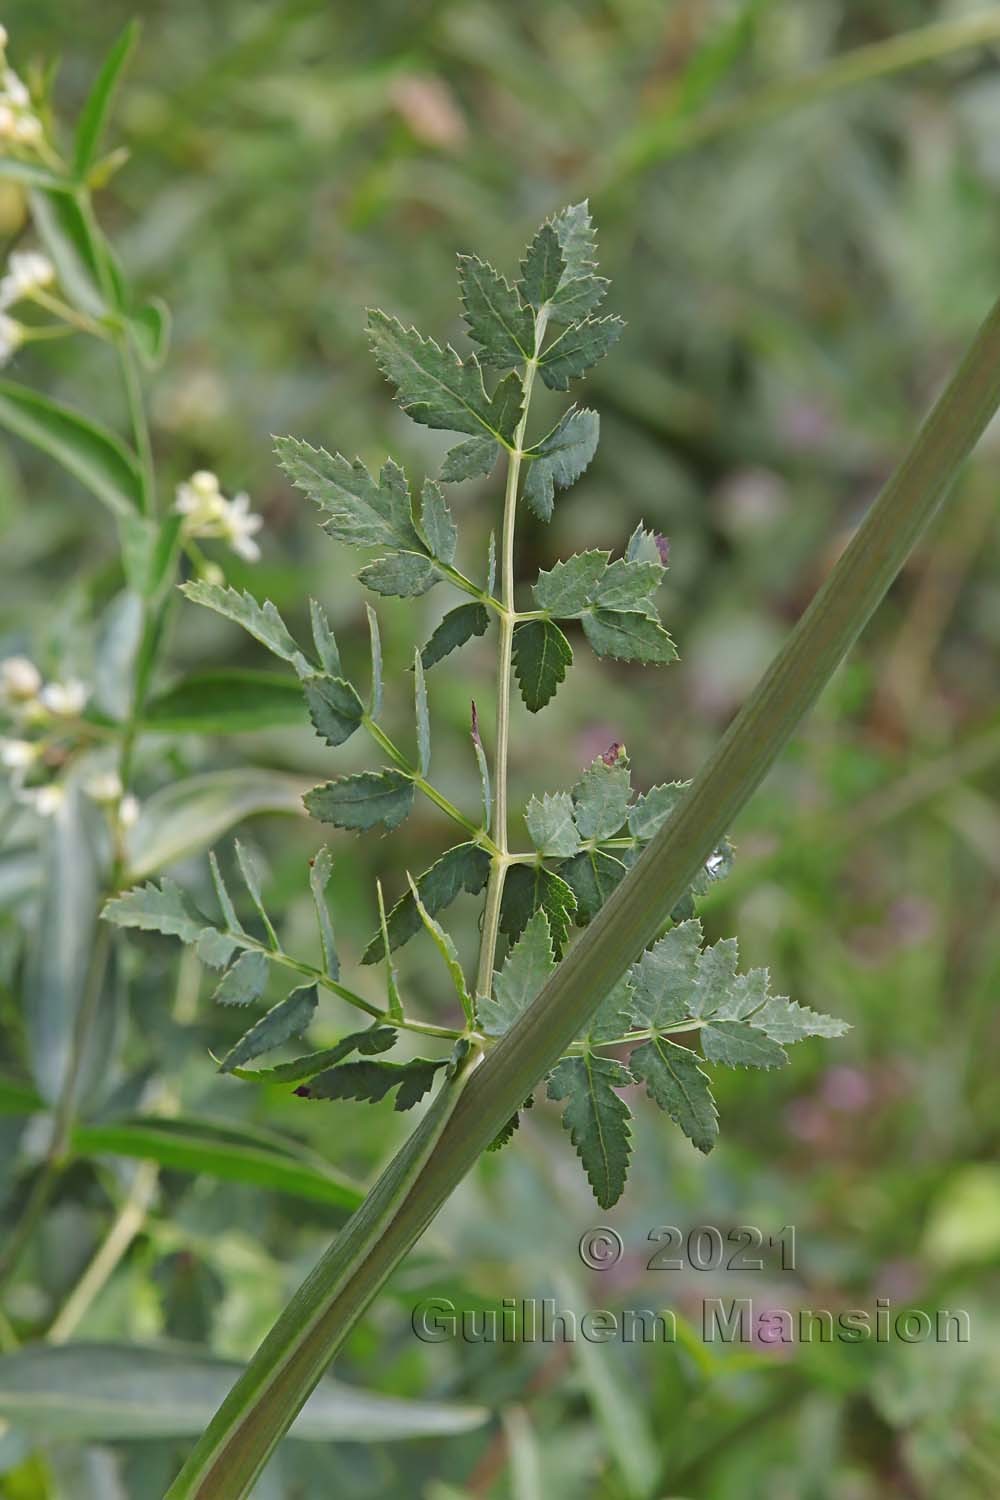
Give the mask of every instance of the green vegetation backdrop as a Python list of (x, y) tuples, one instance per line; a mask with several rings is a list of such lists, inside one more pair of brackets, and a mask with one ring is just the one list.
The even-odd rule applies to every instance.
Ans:
[[(603, 422), (600, 454), (547, 528), (527, 517), (516, 562), (524, 580), (573, 550), (619, 545), (640, 519), (671, 538), (662, 611), (682, 660), (662, 673), (585, 657), (541, 730), (517, 705), (510, 760), (513, 792), (563, 786), (613, 741), (626, 744), (639, 787), (694, 772), (838, 553), (999, 288), (1000, 8), (962, 5), (619, 0), (590, 3), (163, 3), (14, 0), (4, 15), (15, 65), (62, 57), (55, 98), (73, 119), (111, 42), (136, 10), (144, 24), (107, 141), (131, 153), (98, 200), (133, 283), (173, 309), (172, 348), (151, 384), (154, 453), (165, 489), (206, 468), (264, 517), (255, 563), (218, 551), (230, 583), (272, 598), (300, 634), (310, 593), (323, 602), (351, 661), (364, 661), (367, 633), (350, 555), (319, 537), (311, 508), (277, 470), (269, 434), (290, 432), (378, 463), (391, 450), (418, 472), (439, 462), (448, 440), (405, 422), (366, 352), (362, 308), (376, 303), (436, 334), (455, 331), (454, 250), (511, 263), (544, 215), (589, 193), (626, 334), (585, 387)], [(700, 906), (710, 937), (739, 933), (743, 964), (770, 964), (775, 991), (851, 1022), (845, 1039), (803, 1043), (784, 1072), (718, 1079), (725, 1134), (706, 1160), (634, 1090), (637, 1135), (629, 1193), (602, 1218), (546, 1104), (527, 1115), (515, 1147), (483, 1160), (349, 1343), (337, 1379), (423, 1408), (331, 1395), (309, 1442), (287, 1442), (254, 1493), (265, 1500), (339, 1492), (351, 1497), (851, 1500), (997, 1493), (1000, 1465), (997, 1281), (1000, 1239), (995, 1003), (1000, 986), (997, 438), (988, 434), (946, 513), (733, 835), (737, 864)], [(156, 1500), (231, 1379), (214, 1365), (125, 1365), (135, 1413), (86, 1412), (126, 1346), (169, 1340), (245, 1360), (350, 1204), (342, 1179), (365, 1183), (406, 1128), (390, 1106), (315, 1105), (219, 1077), (212, 1060), (243, 1028), (207, 1004), (213, 980), (163, 939), (131, 947), (126, 1019), (108, 1041), (68, 1168), (6, 1293), (0, 1339), (8, 1353), (46, 1333), (65, 1346), (57, 1425), (24, 1392), (53, 1390), (51, 1372), (0, 1374), (0, 1493), (14, 1500)], [(120, 583), (108, 515), (46, 458), (6, 437), (0, 449), (0, 656), (29, 655), (50, 678), (85, 669), (94, 620)], [(29, 1196), (45, 1122), (32, 1109), (58, 1037), (40, 1044), (22, 1004), (24, 946), (37, 896), (36, 828), (5, 799), (0, 875), (0, 1043), (3, 1049), (0, 1188), (6, 1230)], [(472, 1310), (545, 1295), (576, 1308), (675, 1307), (677, 1345), (423, 1343), (410, 1327), (413, 1305), (432, 1295)], [(752, 1295), (756, 1308), (964, 1309), (969, 1343), (705, 1344), (703, 1300)], [(139, 788), (223, 768), (280, 769), (296, 789), (330, 774), (329, 754), (304, 722), (233, 737), (177, 736), (139, 751)], [(303, 864), (320, 841), (288, 792), (289, 811), (242, 823), (293, 952), (313, 942)], [(766, 1249), (764, 1271), (645, 1269), (664, 1225), (795, 1229), (795, 1269)], [(20, 350), (4, 374), (122, 424), (102, 348), (73, 339)], [(333, 903), (343, 963), (354, 968), (372, 925), (380, 846), (334, 833)], [(187, 603), (174, 615), (172, 661), (178, 669), (265, 666), (251, 641)], [(115, 1154), (118, 1121), (166, 1110), (230, 1129), (158, 1142), (144, 1163)], [(441, 670), (433, 705), (462, 742), (472, 685), (491, 670), (491, 647), (477, 642)], [(436, 595), (380, 606), (388, 681), (404, 681), (415, 616), (425, 637), (441, 615)], [(426, 867), (446, 834), (420, 807), (396, 836), (393, 866)], [(428, 1017), (441, 997), (434, 953), (412, 947), (400, 965)], [(605, 1271), (580, 1263), (580, 1235), (605, 1221), (621, 1236), (625, 1254)], [(458, 518), (485, 556), (492, 479), (456, 502)], [(26, 222), (23, 189), (0, 183), (0, 236), (15, 248)], [(456, 753), (439, 775), (476, 803), (475, 764)], [(202, 835), (173, 873), (196, 890), (205, 877)], [(73, 1362), (73, 1340), (113, 1342), (119, 1354)], [(304, 1143), (286, 1159), (260, 1131)], [(471, 920), (455, 929), (463, 955), (476, 943)]]

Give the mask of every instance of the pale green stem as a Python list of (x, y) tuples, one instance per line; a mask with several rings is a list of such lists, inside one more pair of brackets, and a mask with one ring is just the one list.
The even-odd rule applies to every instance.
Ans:
[(136, 1168), (131, 1187), (114, 1220), (108, 1233), (76, 1284), (48, 1331), (47, 1342), (55, 1344), (65, 1343), (72, 1336), (89, 1309), (107, 1283), (142, 1227), (154, 1195), (160, 1168), (155, 1162), (144, 1162)]
[(531, 395), (548, 318), (548, 310), (544, 306), (536, 315), (534, 353), (525, 363), (523, 381), (523, 408), (509, 453), (503, 512), (500, 565), (501, 581), (497, 675), (496, 742), (494, 772), (494, 823), (496, 850), (492, 861), (485, 903), (476, 982), (476, 996), (488, 996), (491, 991), (503, 892), (508, 864), (508, 766), (510, 709), (510, 685), (514, 629), (517, 622), (514, 592), (514, 545), (519, 481)]

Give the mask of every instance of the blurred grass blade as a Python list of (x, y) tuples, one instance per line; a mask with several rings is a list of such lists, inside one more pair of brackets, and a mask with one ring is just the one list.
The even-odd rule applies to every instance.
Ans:
[[(201, 1430), (205, 1413), (219, 1401), (240, 1372), (241, 1365), (174, 1344), (151, 1346), (80, 1342), (58, 1346), (37, 1345), (0, 1357), (0, 1418), (35, 1438), (61, 1441), (114, 1441), (192, 1436)], [(469, 1405), (388, 1397), (325, 1380), (320, 1384), (296, 1422), (290, 1436), (312, 1442), (381, 1442), (460, 1433), (481, 1425), (487, 1418), (486, 1410)]]
[(468, 1077), (464, 1089), (449, 1083), (366, 1201), (295, 1295), (200, 1440), (169, 1493), (169, 1500), (233, 1500), (244, 1496), (355, 1322), (479, 1156), (562, 1054), (639, 952), (656, 937), (691, 881), (770, 769), (895, 579), (969, 453), (1000, 404), (1000, 301), (988, 315), (963, 362), (921, 429), (913, 448), (888, 482), (822, 587), (666, 825), (660, 830), (525, 1012)]
[(140, 817), (128, 837), (129, 879), (140, 881), (183, 858), (204, 849), (245, 818), (263, 812), (288, 813), (305, 816), (301, 799), (312, 783), (287, 775), (245, 767), (191, 777), (160, 789), (143, 803)]
[(684, 98), (671, 94), (666, 105), (622, 135), (600, 176), (610, 186), (625, 174), (642, 171), (657, 162), (721, 138), (732, 136), (853, 86), (898, 73), (969, 48), (1000, 40), (1000, 10), (995, 6), (964, 17), (934, 23), (849, 51), (812, 70), (803, 69), (787, 80), (778, 80), (731, 102), (691, 114), (683, 108)]
[(71, 1133), (71, 1149), (79, 1156), (111, 1155), (155, 1161), (164, 1167), (257, 1186), (354, 1210), (363, 1199), (363, 1193), (355, 1184), (333, 1170), (319, 1155), (277, 1134), (248, 1126), (194, 1117), (138, 1117), (78, 1127)]
[(70, 192), (73, 184), (51, 169), (36, 163), (0, 156), (0, 179), (15, 181), (31, 187), (40, 187), (52, 191)]
[(296, 680), (276, 674), (253, 670), (234, 669), (193, 675), (183, 679), (164, 692), (148, 700), (143, 711), (143, 727), (149, 731), (227, 733), (256, 730), (290, 724), (306, 725), (306, 710), (300, 685)]
[(57, 191), (34, 190), (30, 195), (32, 219), (44, 247), (56, 268), (59, 283), (68, 300), (80, 311), (92, 318), (100, 320), (121, 309), (125, 293), (110, 248), (96, 226), (88, 220), (76, 196)]
[(134, 455), (115, 435), (73, 410), (13, 382), (0, 381), (0, 425), (50, 455), (118, 516), (132, 516), (142, 505), (142, 491), (139, 465)]
[(138, 36), (138, 23), (133, 19), (126, 26), (110, 50), (86, 101), (77, 126), (74, 150), (74, 166), (77, 177), (84, 180), (98, 152), (117, 84)]

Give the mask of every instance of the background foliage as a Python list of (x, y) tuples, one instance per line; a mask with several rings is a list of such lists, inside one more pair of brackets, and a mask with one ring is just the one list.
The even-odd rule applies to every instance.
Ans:
[[(584, 546), (619, 547), (640, 517), (672, 538), (662, 609), (682, 662), (657, 673), (580, 656), (542, 734), (516, 706), (512, 791), (561, 787), (613, 740), (627, 744), (638, 786), (690, 774), (816, 584), (997, 288), (996, 51), (980, 46), (748, 126), (737, 110), (703, 141), (683, 123), (822, 65), (835, 54), (970, 13), (963, 5), (698, 3), (335, 5), (150, 5), (110, 139), (133, 153), (99, 203), (133, 280), (174, 309), (173, 350), (153, 386), (154, 441), (163, 489), (206, 466), (267, 517), (260, 564), (224, 557), (229, 582), (270, 596), (302, 635), (307, 596), (318, 596), (358, 664), (368, 647), (351, 557), (328, 544), (273, 462), (269, 433), (289, 431), (378, 463), (389, 449), (421, 472), (448, 442), (403, 420), (364, 350), (362, 308), (373, 302), (442, 335), (455, 326), (454, 249), (510, 263), (542, 215), (589, 191), (627, 334), (585, 388), (604, 425), (597, 459), (546, 529), (526, 518), (517, 562), (523, 579)], [(739, 932), (744, 965), (770, 963), (776, 991), (851, 1021), (845, 1040), (801, 1045), (784, 1073), (719, 1079), (724, 1140), (706, 1161), (636, 1093), (637, 1134), (631, 1190), (609, 1217), (628, 1249), (614, 1272), (585, 1273), (575, 1247), (596, 1212), (547, 1104), (527, 1115), (516, 1146), (483, 1162), (352, 1341), (338, 1377), (400, 1397), (447, 1398), (505, 1414), (446, 1441), (288, 1444), (257, 1493), (291, 1498), (336, 1483), (352, 1495), (829, 1497), (993, 1494), (1000, 1465), (993, 1297), (1000, 1246), (994, 1004), (999, 976), (996, 656), (1000, 635), (994, 442), (984, 443), (952, 508), (737, 829), (738, 865), (702, 908), (709, 937)], [(250, 1131), (283, 1131), (354, 1181), (365, 1181), (401, 1132), (391, 1107), (320, 1107), (216, 1077), (228, 1019), (206, 1003), (212, 981), (164, 940), (132, 948), (128, 1016), (104, 1054), (71, 1167), (5, 1303), (9, 1346), (49, 1329), (123, 1206), (135, 1208), (125, 1251), (73, 1336), (143, 1342), (167, 1335), (236, 1359), (248, 1354), (346, 1209), (320, 1188), (274, 1191), (275, 1158), (260, 1147), (258, 1187), (220, 1175), (227, 1144), (245, 1160)], [(554, 1291), (581, 1306), (674, 1305), (697, 1321), (702, 1297), (752, 1294), (761, 1306), (965, 1306), (973, 1320), (971, 1345), (746, 1349), (421, 1345), (409, 1330), (411, 1304), (432, 1292), (473, 1307)], [(5, 441), (0, 476), (4, 537), (0, 653), (26, 652), (52, 675), (85, 664), (91, 622), (118, 586), (109, 518), (49, 462)], [(17, 997), (37, 878), (26, 834), (2, 858), (3, 1049), (11, 1112), (2, 1118), (4, 1217), (12, 1222), (30, 1187), (38, 1119), (22, 1112), (60, 1038), (37, 1039)], [(16, 1497), (158, 1494), (184, 1441), (33, 1444), (16, 1423), (0, 1440), (0, 1492)], [(177, 736), (140, 752), (140, 792), (203, 770), (280, 768), (306, 786), (330, 773), (329, 757), (306, 723), (233, 737)], [(19, 0), (4, 16), (18, 60), (64, 55), (56, 96), (72, 116), (130, 7)], [(648, 1231), (663, 1223), (797, 1225), (797, 1273), (645, 1272)], [(305, 818), (258, 816), (244, 827), (294, 952), (313, 941), (303, 867), (319, 841)], [(113, 1156), (116, 1121), (168, 1098), (185, 1117), (222, 1119), (236, 1131), (158, 1169)], [(19, 353), (13, 377), (121, 423), (101, 348), (73, 341)], [(372, 926), (379, 847), (336, 834), (333, 900), (343, 961), (353, 969)], [(439, 756), (438, 776), (474, 807), (475, 764), (461, 753), (470, 695), (492, 657), (475, 642), (433, 684), (435, 714), (454, 720), (454, 764)], [(171, 662), (179, 669), (267, 665), (239, 632), (186, 605), (174, 613)], [(437, 595), (380, 606), (389, 682), (402, 687), (416, 619), (424, 639), (437, 619)], [(419, 808), (395, 838), (411, 868), (424, 868), (447, 832)], [(427, 1016), (441, 993), (432, 953), (415, 944), (399, 961)], [(461, 523), (485, 547), (495, 480), (466, 495)], [(0, 229), (15, 243), (25, 211), (19, 188), (0, 188)], [(206, 876), (201, 852), (174, 872), (195, 889)]]

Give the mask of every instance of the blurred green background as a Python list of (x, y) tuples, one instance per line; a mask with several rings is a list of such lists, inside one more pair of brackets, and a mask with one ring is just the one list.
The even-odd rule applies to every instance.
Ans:
[[(204, 466), (266, 516), (260, 564), (220, 556), (231, 582), (269, 596), (299, 626), (310, 592), (322, 599), (359, 670), (366, 653), (362, 589), (272, 461), (269, 434), (290, 432), (378, 463), (389, 450), (416, 475), (435, 467), (448, 442), (399, 414), (365, 347), (363, 307), (375, 303), (438, 337), (458, 340), (454, 252), (478, 251), (507, 272), (542, 216), (589, 193), (625, 336), (584, 392), (603, 420), (599, 456), (547, 526), (526, 518), (517, 557), (522, 578), (583, 546), (620, 546), (640, 518), (672, 540), (663, 614), (682, 661), (659, 671), (597, 661), (584, 653), (544, 719), (514, 713), (514, 799), (564, 786), (613, 739), (626, 742), (640, 787), (695, 771), (891, 468), (1000, 285), (1000, 7), (879, 0), (490, 3), (486, 0), (136, 4), (17, 0), (4, 13), (15, 63), (62, 57), (55, 97), (71, 119), (117, 30), (137, 12), (144, 32), (119, 100), (112, 137), (132, 154), (98, 204), (132, 278), (174, 310), (173, 349), (151, 393), (156, 460), (164, 491)], [(721, 1145), (705, 1160), (638, 1094), (633, 1182), (610, 1216), (597, 1211), (551, 1108), (535, 1108), (511, 1148), (481, 1163), (352, 1339), (339, 1378), (386, 1393), (481, 1403), (491, 1420), (463, 1435), (388, 1445), (287, 1444), (256, 1492), (261, 1496), (553, 1497), (858, 1500), (1000, 1493), (996, 1001), (1000, 984), (999, 445), (994, 431), (963, 474), (951, 505), (733, 835), (738, 864), (702, 907), (711, 937), (738, 934), (744, 963), (770, 965), (776, 991), (851, 1021), (845, 1040), (803, 1044), (784, 1073), (720, 1077)], [(150, 1209), (75, 1336), (119, 1340), (184, 1339), (245, 1358), (339, 1221), (336, 1209), (168, 1169), (150, 1187)], [(404, 1128), (390, 1107), (314, 1106), (217, 1077), (210, 1057), (240, 1025), (208, 1007), (209, 983), (164, 940), (133, 946), (129, 1026), (107, 1064), (106, 1117), (167, 1087), (185, 1109), (287, 1131), (364, 1181)], [(40, 456), (5, 439), (0, 450), (0, 650), (61, 662), (113, 587), (115, 539), (106, 515)], [(409, 1328), (412, 1303), (434, 1293), (467, 1308), (553, 1293), (582, 1307), (675, 1306), (696, 1332), (675, 1347), (422, 1345)], [(697, 1336), (702, 1298), (745, 1295), (763, 1307), (961, 1307), (970, 1313), (968, 1345), (709, 1348)], [(28, 1339), (49, 1325), (106, 1233), (136, 1168), (107, 1160), (72, 1167), (8, 1298), (4, 1339)], [(13, 1499), (159, 1496), (185, 1443), (30, 1444), (14, 1426), (0, 1437), (0, 1493)], [(346, 971), (352, 973), (374, 917), (374, 875), (421, 869), (448, 843), (448, 829), (421, 807), (389, 843), (335, 834), (334, 908)], [(649, 1231), (661, 1225), (797, 1227), (795, 1271), (646, 1271)], [(144, 746), (139, 788), (208, 768), (251, 764), (324, 777), (335, 759), (307, 728)], [(469, 698), (489, 695), (492, 646), (477, 641), (431, 679), (437, 776), (461, 805), (476, 805), (475, 769), (465, 743)], [(310, 945), (304, 862), (322, 838), (303, 818), (249, 823), (291, 949)], [(102, 349), (77, 342), (22, 352), (8, 375), (121, 425)], [(443, 609), (435, 595), (382, 606), (391, 719), (409, 734), (408, 655)], [(263, 665), (251, 642), (187, 605), (175, 617), (170, 666)], [(822, 89), (831, 59), (935, 23), (930, 61), (871, 78), (894, 53), (867, 53), (854, 87)], [(3, 923), (3, 1047), (10, 1075), (31, 1077), (17, 1001), (23, 902)], [(31, 1124), (2, 1119), (4, 1216), (12, 1221), (31, 1181)], [(497, 513), (495, 479), (455, 492), (465, 560), (476, 566)], [(614, 1271), (586, 1272), (576, 1253), (581, 1233), (606, 1220), (627, 1247)], [(407, 949), (403, 970), (427, 1017), (440, 1004), (431, 955)], [(24, 222), (21, 189), (0, 187), (0, 232), (13, 244)], [(971, 16), (993, 16), (996, 42), (956, 48)], [(197, 891), (207, 880), (201, 856), (175, 872)], [(472, 906), (456, 920), (463, 952), (475, 941)], [(368, 764), (352, 741), (335, 768)]]

